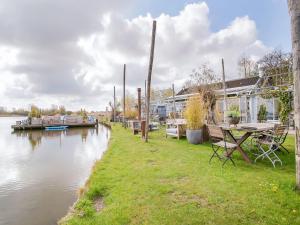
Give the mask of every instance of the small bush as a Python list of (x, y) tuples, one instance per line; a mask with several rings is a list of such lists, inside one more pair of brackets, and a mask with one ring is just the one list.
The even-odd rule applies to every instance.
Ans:
[(240, 117), (240, 115), (239, 106), (237, 105), (232, 105), (229, 107), (229, 111), (227, 111), (227, 116), (230, 117)]
[(265, 105), (260, 105), (258, 115), (258, 120), (259, 122), (266, 121), (267, 119), (267, 110)]

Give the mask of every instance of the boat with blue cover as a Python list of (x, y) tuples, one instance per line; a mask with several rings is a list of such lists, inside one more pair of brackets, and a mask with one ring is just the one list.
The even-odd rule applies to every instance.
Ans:
[(68, 128), (68, 126), (48, 126), (44, 128), (48, 131), (51, 131), (64, 130)]

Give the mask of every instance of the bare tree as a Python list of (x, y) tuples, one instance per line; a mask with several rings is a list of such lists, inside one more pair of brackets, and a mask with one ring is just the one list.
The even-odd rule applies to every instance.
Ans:
[(270, 75), (274, 75), (278, 74), (287, 73), (292, 64), (292, 54), (290, 53), (284, 53), (280, 50), (275, 50), (269, 53), (264, 56), (257, 62), (260, 68), (264, 74)]
[(199, 88), (202, 89), (207, 86), (220, 81), (219, 77), (218, 79), (214, 71), (206, 64), (202, 64), (201, 66), (193, 70), (191, 74), (190, 75), (190, 79), (188, 80), (187, 81), (184, 86), (186, 88), (192, 88), (197, 91)]
[(172, 96), (172, 88), (161, 89), (157, 88), (152, 88), (151, 91), (151, 101), (162, 101), (171, 96)]
[(249, 77), (253, 76), (258, 75), (258, 67), (255, 61), (250, 58), (249, 56), (244, 55), (240, 57), (238, 61), (239, 71), (239, 72), (241, 75), (241, 77)]
[(293, 63), (294, 85), (294, 109), (296, 133), (295, 149), (296, 161), (296, 185), (299, 190), (300, 188), (300, 139), (299, 135), (300, 121), (300, 88), (299, 90), (300, 84), (300, 0), (288, 0), (289, 11), (291, 19), (291, 34), (292, 38), (293, 56)]
[(208, 65), (204, 64), (202, 65), (196, 69), (194, 69), (190, 75), (190, 79), (186, 81), (184, 85), (184, 89), (186, 89), (193, 93), (197, 93), (197, 92), (202, 94), (205, 102), (207, 102), (208, 110), (209, 111), (208, 116), (208, 120), (213, 122), (214, 123), (215, 123), (214, 114), (214, 110), (216, 101), (216, 97), (214, 91), (214, 89), (220, 88), (222, 84), (221, 85), (220, 80), (216, 75), (215, 73)]
[(125, 102), (125, 117), (128, 119), (136, 119), (138, 115), (137, 107), (138, 108), (136, 101), (137, 102), (136, 98), (128, 92), (126, 94), (125, 101), (122, 99), (123, 104)]

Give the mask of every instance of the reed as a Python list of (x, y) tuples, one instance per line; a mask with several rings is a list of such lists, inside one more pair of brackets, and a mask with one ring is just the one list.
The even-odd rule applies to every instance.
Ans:
[(187, 124), (187, 129), (193, 130), (197, 130), (202, 128), (204, 126), (206, 115), (207, 117), (208, 109), (208, 103), (204, 100), (202, 92), (194, 96), (190, 97), (187, 102), (186, 109), (184, 113), (184, 116), (186, 120)]

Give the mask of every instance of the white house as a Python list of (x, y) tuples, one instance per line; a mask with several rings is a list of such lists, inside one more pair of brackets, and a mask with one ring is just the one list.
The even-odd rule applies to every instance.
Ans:
[[(241, 122), (257, 122), (257, 116), (260, 105), (265, 105), (267, 109), (267, 120), (274, 121), (278, 120), (279, 110), (279, 102), (277, 98), (271, 98), (267, 99), (260, 96), (264, 88), (273, 89), (280, 85), (274, 85), (274, 77), (268, 76), (254, 76), (250, 77), (226, 81), (226, 95), (227, 109), (232, 105), (238, 105), (240, 109), (241, 117)], [(166, 114), (168, 115), (172, 112), (176, 111), (177, 115), (182, 116), (188, 98), (196, 94), (190, 89), (183, 89), (179, 91), (175, 97), (169, 97), (166, 101)], [(223, 115), (224, 111), (224, 92), (222, 82), (213, 84), (215, 88), (215, 92), (217, 97), (216, 107), (219, 113)], [(281, 85), (289, 86), (289, 90), (292, 90), (292, 82), (289, 78), (287, 83), (283, 83), (283, 78), (280, 79)], [(175, 111), (174, 108), (174, 100), (175, 102)]]

